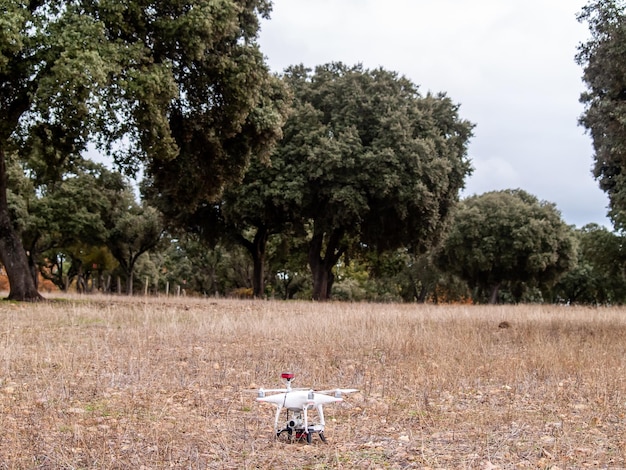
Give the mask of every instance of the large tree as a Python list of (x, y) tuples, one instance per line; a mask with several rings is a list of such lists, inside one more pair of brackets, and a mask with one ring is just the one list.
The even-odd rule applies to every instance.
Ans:
[(458, 106), (443, 94), (420, 94), (416, 85), (406, 78), (384, 69), (368, 70), (359, 65), (352, 67), (337, 63), (317, 67), (314, 72), (299, 65), (286, 71), (285, 79), (294, 94), (293, 110), (284, 128), (284, 138), (272, 156), (272, 163), (283, 170), (277, 177), (279, 186), (283, 187), (283, 199), (296, 208), (291, 211), (302, 219), (301, 225), (309, 229), (308, 260), (313, 277), (313, 299), (323, 300), (329, 297), (333, 282), (333, 268), (344, 253), (356, 246), (381, 252), (403, 246), (419, 254), (438, 240), (445, 228), (465, 179), (471, 170), (466, 151), (472, 125), (458, 116)]
[(608, 305), (623, 304), (626, 300), (626, 237), (622, 234), (611, 232), (605, 227), (594, 224), (589, 224), (575, 232), (579, 240), (578, 261), (576, 268), (566, 274), (558, 283), (555, 290), (555, 296), (564, 301), (575, 303), (601, 305)]
[(40, 298), (29, 270), (26, 255), (7, 205), (6, 155), (15, 151), (22, 159), (32, 152), (53, 173), (82, 151), (93, 136), (128, 173), (135, 173), (144, 163), (152, 185), (154, 198), (171, 218), (193, 211), (198, 205), (220, 193), (226, 182), (239, 178), (251, 155), (263, 155), (279, 135), (283, 115), (275, 106), (282, 91), (278, 80), (270, 75), (256, 41), (260, 17), (269, 15), (270, 2), (266, 0), (204, 0), (188, 1), (112, 0), (30, 1), (8, 0), (3, 2), (0, 34), (0, 258), (6, 268), (11, 287), (10, 298), (27, 300)]
[(580, 45), (576, 60), (584, 68), (583, 79), (588, 89), (581, 95), (581, 102), (585, 104), (585, 110), (580, 120), (581, 124), (586, 127), (592, 137), (595, 154), (594, 174), (602, 188), (609, 196), (610, 208), (609, 214), (616, 227), (622, 229), (626, 228), (626, 19), (625, 4), (623, 0), (592, 0), (584, 7), (579, 16), (579, 21), (588, 23), (591, 36), (588, 41)]
[(86, 145), (96, 117), (97, 97), (104, 86), (112, 63), (100, 27), (94, 18), (83, 15), (77, 2), (8, 0), (3, 2), (2, 15), (0, 19), (0, 258), (7, 272), (10, 284), (9, 298), (17, 300), (36, 300), (41, 298), (35, 284), (15, 221), (10, 218), (7, 195), (7, 158), (15, 153), (22, 159), (33, 153), (50, 168), (58, 168), (77, 155)]
[(119, 199), (110, 212), (111, 218), (105, 221), (107, 232), (106, 245), (119, 264), (126, 278), (126, 294), (133, 295), (133, 278), (136, 263), (143, 254), (157, 247), (162, 238), (164, 230), (161, 215), (152, 207), (137, 203), (132, 192), (121, 193)]
[(292, 192), (301, 190), (298, 185), (286, 180), (285, 176), (290, 173), (283, 168), (285, 162), (277, 158), (268, 164), (258, 161), (252, 162), (241, 183), (227, 189), (219, 209), (226, 234), (246, 249), (253, 261), (253, 296), (258, 297), (264, 296), (265, 284), (265, 270), (268, 240), (272, 235), (283, 234), (287, 236), (293, 235), (293, 228), (298, 219), (297, 214), (291, 213), (293, 206), (287, 203), (300, 195)]
[[(109, 170), (104, 166), (88, 160), (80, 159), (74, 161), (61, 178), (50, 179), (38, 177), (30, 162), (21, 165), (13, 158), (9, 159), (9, 210), (22, 235), (23, 244), (27, 251), (30, 269), (39, 268), (40, 273), (45, 277), (50, 279), (62, 288), (66, 288), (62, 266), (66, 257), (78, 261), (78, 253), (104, 246), (108, 236), (108, 231), (105, 222), (122, 195), (131, 190), (130, 184), (120, 173)], [(76, 267), (72, 262), (72, 269)]]
[(542, 201), (522, 190), (503, 190), (470, 197), (462, 201), (454, 217), (451, 229), (446, 238), (439, 262), (442, 268), (463, 278), (471, 288), (477, 291), (476, 300), (487, 299), (489, 303), (497, 302), (500, 289), (505, 285), (513, 290), (528, 287), (551, 286), (576, 263), (576, 244), (572, 229), (564, 223), (559, 212), (553, 204)]
[(146, 176), (142, 189), (145, 196), (164, 213), (170, 225), (179, 228), (213, 232), (215, 204), (226, 185), (238, 182), (252, 157), (264, 159), (280, 136), (285, 113), (285, 90), (278, 78), (270, 74), (256, 40), (259, 28), (259, 16), (268, 17), (272, 3), (266, 0), (140, 1), (133, 3), (117, 0), (90, 2), (90, 8), (104, 23), (109, 39), (123, 43), (127, 53), (117, 83), (121, 86), (109, 88), (108, 101), (115, 106), (106, 123), (111, 131), (103, 135), (102, 143), (110, 150), (118, 163), (132, 171), (145, 162)]

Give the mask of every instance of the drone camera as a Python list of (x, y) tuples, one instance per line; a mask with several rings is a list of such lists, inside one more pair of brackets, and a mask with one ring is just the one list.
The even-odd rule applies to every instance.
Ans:
[(303, 428), (304, 424), (304, 422), (301, 416), (297, 415), (291, 420), (287, 423), (289, 428), (295, 429), (299, 429)]

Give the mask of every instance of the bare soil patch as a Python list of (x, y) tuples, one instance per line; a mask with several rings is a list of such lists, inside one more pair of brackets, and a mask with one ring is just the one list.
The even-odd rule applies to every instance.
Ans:
[[(37, 304), (0, 303), (0, 469), (52, 468), (333, 469), (465, 468), (470, 469), (549, 468), (626, 468), (626, 379), (626, 310), (543, 306), (508, 306), (488, 307), (286, 302), (201, 299), (131, 299), (108, 297), (78, 297)], [(285, 370), (297, 374), (293, 385), (318, 388), (351, 387), (360, 389), (342, 403), (326, 407), (328, 442), (286, 444), (272, 439), (274, 407), (256, 402), (246, 389), (283, 386), (278, 375)]]

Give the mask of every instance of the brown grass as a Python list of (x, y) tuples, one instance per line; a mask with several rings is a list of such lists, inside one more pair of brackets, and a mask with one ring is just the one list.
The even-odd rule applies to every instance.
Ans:
[[(138, 299), (78, 297), (41, 304), (0, 303), (0, 468), (143, 468), (276, 469), (375, 468), (626, 468), (626, 379), (626, 315), (624, 310), (537, 306), (499, 307), (388, 305), (188, 299)], [(343, 403), (327, 407), (326, 445), (315, 438), (312, 445), (278, 443), (272, 437), (273, 406), (257, 403), (246, 388), (283, 386), (278, 375), (285, 370), (297, 373), (294, 386), (359, 388)]]

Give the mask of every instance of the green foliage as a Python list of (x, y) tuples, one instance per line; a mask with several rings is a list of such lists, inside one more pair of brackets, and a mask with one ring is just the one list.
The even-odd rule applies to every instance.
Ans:
[(452, 227), (445, 241), (439, 263), (444, 270), (456, 274), (466, 280), (471, 288), (476, 290), (475, 300), (495, 302), (500, 288), (506, 288), (512, 301), (522, 301), (530, 288), (552, 286), (563, 273), (576, 265), (576, 242), (571, 229), (564, 222), (553, 204), (539, 201), (533, 196), (521, 190), (506, 190), (490, 192), (464, 200), (455, 215)]
[(159, 287), (163, 290), (165, 282), (169, 282), (171, 286), (178, 285), (183, 285), (187, 291), (207, 296), (226, 296), (236, 289), (249, 287), (251, 283), (251, 266), (240, 246), (227, 249), (222, 245), (218, 244), (209, 248), (200, 237), (194, 234), (187, 234), (180, 238), (171, 240), (169, 245), (158, 262), (159, 269), (162, 274)]
[(8, 269), (13, 298), (37, 297), (36, 289), (28, 279), (28, 264), (7, 207), (4, 158), (14, 153), (30, 162), (30, 169), (39, 182), (59, 181), (90, 141), (96, 140), (128, 174), (134, 174), (145, 164), (154, 200), (162, 203), (172, 219), (191, 213), (203, 202), (218, 195), (226, 182), (239, 179), (252, 154), (262, 157), (279, 136), (283, 117), (280, 97), (284, 91), (277, 78), (270, 75), (256, 41), (260, 16), (268, 17), (271, 5), (267, 0), (209, 0), (156, 2), (113, 0), (32, 1), (3, 0), (0, 27), (0, 256)]
[(610, 203), (610, 216), (617, 228), (623, 229), (626, 225), (626, 134), (626, 16), (625, 5), (622, 0), (592, 0), (582, 10), (579, 16), (579, 20), (588, 24), (591, 36), (588, 41), (580, 45), (576, 59), (579, 65), (584, 67), (583, 79), (588, 89), (581, 95), (581, 102), (585, 104), (585, 110), (580, 121), (587, 129), (592, 137), (595, 154), (594, 174), (603, 190), (608, 194)]
[(130, 191), (126, 191), (117, 195), (116, 201), (112, 205), (112, 209), (105, 221), (108, 231), (108, 235), (105, 242), (112, 254), (118, 262), (126, 278), (126, 292), (132, 295), (134, 268), (136, 263), (143, 254), (155, 248), (162, 239), (164, 228), (161, 215), (156, 209), (145, 204), (138, 204), (134, 198), (134, 194)]
[(589, 224), (576, 232), (579, 242), (579, 257), (577, 267), (565, 275), (555, 287), (555, 295), (559, 300), (574, 304), (611, 305), (626, 303), (626, 241), (623, 234), (617, 234), (595, 224)]
[(49, 250), (43, 253), (39, 261), (39, 270), (43, 278), (52, 281), (61, 291), (67, 291), (73, 284), (78, 292), (85, 293), (99, 290), (105, 292), (110, 290), (106, 285), (105, 274), (108, 278), (118, 267), (118, 264), (106, 247), (90, 245), (78, 242), (63, 247)]
[(103, 29), (96, 19), (83, 14), (80, 2), (41, 1), (27, 3), (7, 0), (3, 2), (2, 29), (0, 36), (0, 92), (3, 97), (0, 105), (4, 116), (0, 129), (0, 140), (2, 147), (19, 142), (38, 148), (42, 158), (48, 158), (58, 164), (75, 155), (84, 147), (99, 117), (99, 96), (107, 87), (109, 75), (115, 70), (116, 66)]
[(11, 159), (9, 170), (9, 194), (12, 218), (18, 223), (32, 266), (38, 266), (42, 275), (51, 280), (64, 291), (74, 279), (85, 288), (91, 275), (102, 276), (104, 271), (110, 272), (119, 265), (126, 280), (130, 282), (135, 264), (142, 254), (154, 248), (160, 240), (163, 229), (160, 215), (151, 207), (139, 205), (135, 200), (133, 189), (121, 174), (107, 170), (104, 166), (87, 160), (74, 160), (71, 171), (67, 170), (58, 181), (37, 178), (36, 172), (30, 169), (29, 162), (21, 166), (15, 159)]
[[(234, 234), (252, 255), (255, 265), (255, 289), (258, 296), (263, 289), (263, 250), (268, 236), (276, 230), (259, 224), (255, 212), (263, 195), (252, 192), (237, 195), (231, 194), (224, 208), (216, 204), (225, 187), (233, 183), (236, 192), (243, 173), (252, 158), (265, 161), (273, 145), (281, 136), (288, 102), (285, 87), (277, 77), (270, 75), (256, 41), (259, 26), (257, 15), (268, 16), (271, 2), (259, 0), (247, 1), (220, 0), (216, 1), (175, 2), (133, 11), (130, 27), (141, 38), (146, 36), (141, 47), (146, 57), (155, 58), (154, 62), (169, 64), (167, 69), (158, 71), (153, 82), (162, 83), (165, 75), (175, 87), (162, 95), (163, 99), (145, 93), (148, 88), (131, 77), (130, 82), (135, 83), (130, 96), (140, 96), (132, 100), (150, 107), (149, 113), (140, 107), (131, 109), (130, 117), (139, 123), (138, 146), (148, 155), (147, 178), (141, 189), (145, 197), (165, 214), (170, 225), (196, 231), (212, 244), (222, 233), (216, 234), (216, 229)], [(251, 241), (242, 234), (252, 227), (259, 228)], [(170, 150), (150, 149), (152, 145), (168, 145)], [(158, 46), (150, 44), (153, 35), (162, 39)], [(131, 162), (138, 157), (130, 155), (127, 160)], [(172, 141), (163, 140), (162, 134)]]
[[(216, 200), (227, 183), (239, 180), (252, 155), (262, 158), (280, 135), (280, 128), (284, 120), (281, 97), (283, 89), (278, 79), (270, 74), (256, 40), (259, 26), (258, 15), (268, 16), (271, 4), (266, 1), (204, 0), (149, 3), (110, 0), (105, 2), (90, 2), (89, 9), (101, 19), (108, 35), (123, 47), (120, 73), (114, 77), (116, 86), (109, 89), (107, 101), (116, 106), (108, 115), (107, 128), (111, 130), (103, 141), (120, 163), (133, 171), (139, 161), (145, 161), (147, 174), (146, 194), (171, 220), (183, 225), (203, 204)], [(118, 151), (120, 144), (126, 144), (124, 151)]]
[(382, 69), (364, 70), (361, 66), (349, 67), (336, 63), (317, 67), (314, 72), (299, 66), (288, 69), (284, 77), (294, 94), (293, 110), (284, 128), (284, 138), (272, 156), (272, 165), (282, 170), (276, 177), (276, 187), (283, 188), (282, 200), (299, 219), (298, 226), (311, 225), (308, 262), (313, 273), (313, 298), (324, 299), (329, 295), (333, 280), (332, 270), (343, 253), (360, 243), (373, 250), (383, 251), (405, 246), (416, 252), (425, 250), (440, 238), (470, 167), (465, 148), (471, 135), (472, 124), (458, 118), (458, 106), (443, 94), (421, 96), (416, 86), (407, 79)]
[(85, 14), (80, 1), (38, 1), (28, 2), (3, 0), (2, 8), (0, 47), (0, 256), (6, 268), (11, 287), (10, 298), (22, 300), (35, 300), (39, 297), (18, 230), (23, 227), (12, 218), (16, 215), (16, 200), (9, 202), (7, 170), (9, 156), (15, 155), (22, 161), (29, 159), (38, 178), (57, 181), (64, 172), (65, 165), (77, 158), (103, 121), (102, 92), (109, 89), (109, 78), (117, 69), (115, 54), (116, 47), (109, 42), (101, 25), (96, 18)]
[(65, 173), (59, 181), (36, 185), (36, 191), (28, 200), (30, 219), (22, 233), (28, 247), (33, 248), (37, 245), (51, 248), (64, 246), (78, 241), (94, 245), (103, 245), (107, 236), (104, 219), (112, 204), (123, 190), (127, 190), (129, 183), (119, 175), (108, 170), (102, 165), (84, 160), (74, 164), (73, 171)]
[(306, 251), (307, 243), (305, 238), (291, 231), (286, 231), (269, 239), (267, 251), (268, 265), (266, 276), (269, 285), (265, 292), (268, 296), (280, 298), (284, 300), (298, 298), (307, 300), (311, 298), (311, 278), (307, 263)]
[(436, 240), (444, 228), (449, 212), (470, 169), (465, 156), (467, 141), (471, 134), (471, 125), (457, 117), (457, 108), (443, 95), (421, 97), (412, 83), (396, 74), (382, 70), (368, 71), (359, 66), (350, 68), (339, 63), (317, 67), (314, 73), (302, 67), (289, 68), (283, 77), (293, 93), (292, 111), (284, 128), (284, 138), (272, 155), (270, 164), (252, 162), (241, 184), (228, 189), (218, 210), (222, 221), (240, 243), (248, 249), (255, 264), (255, 293), (259, 296), (266, 243), (271, 235), (289, 231), (295, 237), (301, 237), (309, 227), (309, 263), (313, 272), (315, 298), (325, 298), (332, 287), (332, 268), (348, 249), (357, 250), (361, 243), (372, 250), (384, 251), (406, 246), (415, 251), (423, 250)]
[(282, 148), (290, 159), (290, 163), (304, 169), (300, 173), (306, 180), (302, 196), (304, 208), (319, 228), (327, 232), (360, 224), (362, 242), (374, 248), (386, 249), (410, 243), (419, 249), (428, 246), (439, 233), (450, 207), (456, 201), (470, 168), (465, 152), (472, 125), (458, 118), (458, 108), (444, 95), (421, 97), (416, 86), (407, 79), (381, 69), (368, 71), (358, 66), (350, 68), (338, 63), (317, 67), (312, 75), (298, 68), (288, 71), (286, 78), (296, 90), (297, 99), (303, 103), (287, 124)]
[(294, 233), (297, 216), (290, 211), (294, 209), (286, 203), (296, 196), (297, 186), (293, 184), (285, 184), (283, 167), (280, 161), (264, 162), (255, 159), (251, 163), (241, 183), (227, 188), (221, 205), (215, 208), (219, 213), (220, 225), (227, 237), (244, 247), (252, 258), (254, 267), (253, 280), (254, 297), (262, 297), (265, 292), (265, 269), (267, 245), (273, 235)]
[(38, 267), (43, 276), (51, 280), (62, 290), (68, 286), (67, 276), (83, 275), (85, 271), (78, 273), (78, 265), (90, 266), (94, 263), (84, 254), (105, 245), (109, 233), (104, 221), (112, 204), (129, 184), (120, 175), (108, 170), (103, 166), (89, 161), (77, 159), (73, 162), (72, 171), (66, 171), (58, 181), (38, 178), (30, 166), (30, 161), (21, 163), (15, 157), (7, 160), (9, 212), (16, 228), (21, 234), (23, 245), (28, 249), (29, 265)]
[(333, 298), (344, 300), (363, 300), (377, 302), (431, 302), (435, 303), (464, 302), (469, 298), (467, 284), (452, 274), (441, 271), (434, 262), (437, 255), (437, 249), (418, 255), (410, 253), (405, 247), (397, 250), (380, 253), (366, 250), (351, 258), (349, 264), (338, 263), (336, 281), (333, 287)]

